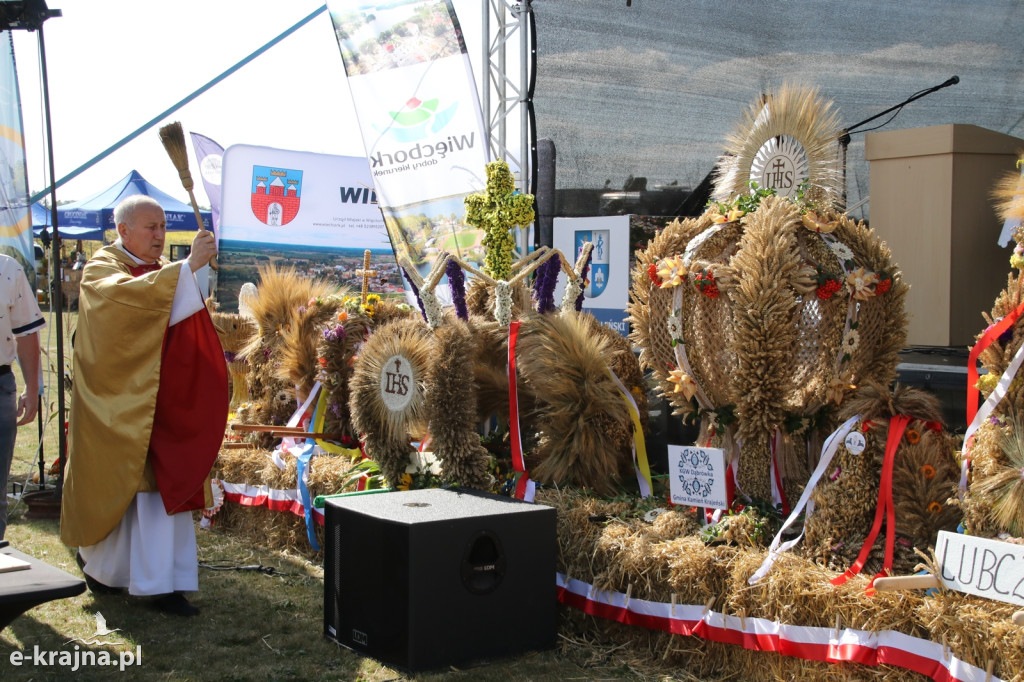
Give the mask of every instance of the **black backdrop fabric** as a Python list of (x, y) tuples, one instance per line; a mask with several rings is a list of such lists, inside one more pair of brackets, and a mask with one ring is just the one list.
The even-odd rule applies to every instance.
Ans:
[[(879, 2), (784, 0), (737, 0), (719, 1), (655, 0), (626, 0), (534, 0), (537, 48), (535, 104), (537, 137), (553, 139), (557, 154), (556, 189), (622, 190), (630, 178), (646, 178), (646, 189), (695, 186), (713, 169), (726, 138), (758, 95), (787, 82), (813, 85), (836, 104), (843, 127), (858, 123), (956, 75), (961, 82), (908, 104), (890, 123), (883, 116), (853, 134), (848, 155), (848, 206), (870, 195), (868, 163), (864, 159), (864, 129), (880, 126), (884, 131), (961, 122), (1024, 138), (1024, 4), (1018, 0), (883, 0)], [(869, 204), (852, 212), (855, 217), (869, 217)]]

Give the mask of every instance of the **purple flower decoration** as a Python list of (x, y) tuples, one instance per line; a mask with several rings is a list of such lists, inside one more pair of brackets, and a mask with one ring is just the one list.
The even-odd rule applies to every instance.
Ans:
[(533, 297), (537, 304), (537, 311), (542, 314), (556, 310), (554, 299), (554, 292), (560, 267), (559, 257), (551, 257), (536, 270), (536, 279), (534, 285)]
[(1007, 346), (1011, 342), (1012, 342), (1014, 330), (1015, 325), (1011, 325), (999, 336), (998, 341), (1003, 347)]
[(324, 339), (328, 341), (334, 342), (346, 339), (347, 333), (343, 325), (339, 324), (336, 327), (324, 329), (323, 334)]
[[(581, 273), (581, 279), (586, 282), (589, 272), (589, 270), (593, 255), (593, 251), (592, 250)], [(575, 308), (577, 311), (581, 311), (585, 296), (582, 290), (575, 303)]]
[(341, 409), (340, 405), (336, 402), (328, 402), (328, 407), (332, 413), (337, 418), (341, 418)]
[(408, 283), (414, 294), (423, 319), (426, 321), (426, 316), (423, 304), (419, 294), (419, 289), (409, 277), (403, 267), (402, 271), (403, 275)]
[(454, 307), (458, 318), (464, 320), (468, 320), (468, 311), (465, 296), (465, 275), (461, 267), (453, 260), (449, 260), (446, 267), (446, 273), (448, 280)]

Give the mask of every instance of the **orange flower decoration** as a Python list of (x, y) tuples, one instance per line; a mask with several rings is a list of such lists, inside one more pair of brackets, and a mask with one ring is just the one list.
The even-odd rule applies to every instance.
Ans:
[(934, 478), (936, 474), (936, 471), (933, 465), (928, 464), (924, 464), (919, 470), (922, 475), (927, 479), (930, 480)]
[(345, 322), (348, 318), (348, 312), (343, 310), (337, 313), (337, 320), (340, 322)]
[(909, 429), (905, 431), (906, 440), (911, 444), (917, 444), (920, 440), (921, 437), (919, 432), (913, 429)]
[(935, 501), (931, 501), (926, 509), (933, 514), (937, 514), (941, 512), (943, 508), (942, 504)]

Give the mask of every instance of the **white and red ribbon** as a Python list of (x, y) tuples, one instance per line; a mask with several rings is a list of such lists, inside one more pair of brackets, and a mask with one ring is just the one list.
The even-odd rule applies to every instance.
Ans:
[(559, 602), (596, 617), (675, 634), (700, 637), (707, 640), (738, 645), (750, 650), (775, 652), (783, 655), (832, 663), (852, 662), (872, 666), (889, 665), (917, 672), (939, 682), (1000, 682), (995, 676), (986, 676), (986, 671), (960, 660), (938, 643), (893, 631), (874, 632), (861, 630), (789, 625), (761, 618), (743, 618), (711, 611), (703, 605), (683, 605), (643, 600), (618, 592), (598, 591), (591, 585), (556, 573), (557, 594)]
[(516, 346), (521, 322), (517, 320), (510, 323), (509, 330), (507, 373), (508, 371), (510, 437), (512, 453), (513, 468), (517, 476), (515, 497), (533, 503), (535, 494), (535, 482), (530, 479), (526, 469), (522, 446), (518, 400), (516, 362)]
[(1024, 359), (1024, 343), (1017, 351), (995, 387), (980, 408), (977, 407), (979, 392), (977, 388), (978, 377), (977, 366), (978, 356), (1016, 320), (1024, 309), (1024, 303), (1007, 316), (1006, 316), (986, 332), (971, 351), (968, 362), (967, 415), (968, 426), (964, 436), (961, 454), (961, 474), (959, 486), (960, 491), (966, 491), (970, 459), (969, 454), (973, 436), (977, 430), (992, 413), (998, 404), (1006, 394)]
[(803, 535), (803, 528), (797, 537), (784, 543), (782, 541), (783, 534), (800, 516), (806, 506), (805, 524), (813, 513), (814, 503), (811, 496), (815, 487), (828, 469), (839, 446), (860, 418), (859, 415), (850, 418), (828, 437), (824, 443), (817, 466), (809, 479), (799, 500), (773, 540), (766, 556), (758, 570), (748, 580), (748, 584), (754, 584), (767, 575), (778, 556), (798, 544)]
[(783, 437), (781, 430), (776, 429), (771, 444), (771, 465), (772, 469), (771, 484), (771, 491), (773, 500), (773, 504), (780, 505), (782, 510), (782, 514), (787, 515), (790, 513), (791, 509), (785, 494), (778, 464), (779, 451), (781, 448)]
[[(268, 486), (255, 486), (243, 483), (232, 483), (225, 481), (221, 481), (224, 491), (224, 498), (226, 502), (230, 502), (244, 506), (257, 507), (264, 507), (275, 511), (291, 513), (301, 517), (305, 517), (305, 508), (296, 489), (285, 490), (269, 488)], [(324, 525), (324, 510), (313, 507), (313, 520), (319, 525)]]
[(890, 420), (886, 448), (884, 454), (875, 518), (868, 535), (855, 562), (842, 574), (831, 581), (833, 585), (840, 586), (862, 570), (879, 533), (883, 519), (886, 525), (885, 550), (882, 571), (874, 576), (866, 589), (870, 595), (874, 593), (874, 580), (890, 573), (893, 561), (895, 538), (895, 508), (893, 500), (893, 475), (895, 456), (904, 432), (911, 419), (908, 415), (894, 415)]

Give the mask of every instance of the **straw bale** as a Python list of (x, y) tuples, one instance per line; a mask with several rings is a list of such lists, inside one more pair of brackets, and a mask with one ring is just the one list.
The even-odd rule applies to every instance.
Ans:
[[(594, 499), (572, 491), (539, 491), (538, 502), (558, 508), (559, 570), (571, 578), (592, 583), (598, 591), (630, 592), (634, 597), (669, 603), (674, 593), (678, 604), (703, 604), (714, 596), (714, 611), (802, 626), (833, 628), (838, 615), (841, 627), (875, 632), (891, 630), (940, 643), (944, 634), (955, 656), (984, 669), (988, 660), (996, 660), (995, 674), (1006, 680), (1024, 681), (1024, 633), (1009, 621), (1015, 607), (945, 590), (932, 597), (918, 591), (882, 592), (867, 596), (868, 577), (861, 575), (836, 588), (828, 583), (837, 573), (791, 552), (782, 555), (766, 578), (751, 586), (746, 581), (765, 559), (765, 549), (748, 546), (707, 545), (695, 534), (697, 519), (689, 510), (674, 508), (646, 523), (642, 512), (651, 502)], [(634, 668), (678, 672), (704, 679), (781, 680), (922, 680), (923, 676), (898, 668), (815, 662), (624, 625), (586, 615), (569, 607), (562, 610), (562, 639), (614, 651)]]
[[(212, 520), (216, 528), (248, 539), (261, 546), (294, 551), (310, 557), (319, 557), (320, 553), (313, 551), (308, 540), (304, 517), (287, 512), (274, 511), (267, 508), (225, 503)], [(225, 481), (282, 490), (296, 489), (297, 461), (292, 457), (286, 457), (287, 467), (282, 470), (274, 464), (269, 451), (254, 449), (225, 451), (220, 454), (215, 465), (214, 476)], [(340, 455), (321, 455), (311, 459), (308, 475), (309, 488), (311, 497), (355, 490), (354, 483), (345, 484), (345, 475), (354, 463), (349, 457)], [(323, 545), (323, 528), (317, 523), (316, 532), (319, 542)]]
[[(274, 511), (263, 507), (249, 507), (233, 504), (225, 504), (213, 520), (213, 528), (243, 538), (257, 546), (277, 550), (286, 550), (312, 558), (320, 559), (322, 552), (313, 552), (307, 537), (304, 518), (291, 513)], [(316, 533), (322, 547), (324, 539), (322, 526), (316, 525)]]

